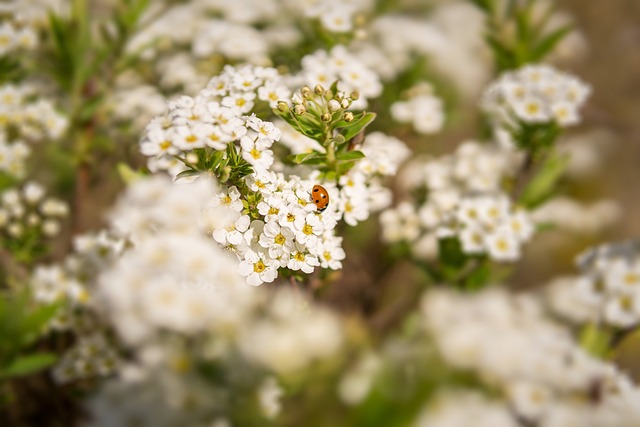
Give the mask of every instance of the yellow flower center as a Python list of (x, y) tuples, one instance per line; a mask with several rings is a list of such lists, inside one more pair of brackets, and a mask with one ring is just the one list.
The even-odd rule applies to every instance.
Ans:
[(305, 254), (300, 252), (296, 252), (294, 255), (294, 259), (297, 261), (304, 262), (305, 260)]
[(168, 150), (171, 146), (171, 142), (169, 141), (162, 141), (164, 142), (160, 143), (160, 148), (164, 151)]
[(251, 156), (255, 159), (260, 159), (261, 157), (261, 152), (258, 150), (254, 148), (250, 151)]
[(285, 243), (286, 239), (284, 235), (280, 233), (281, 234), (276, 235), (273, 242), (279, 245), (283, 245)]
[(526, 112), (531, 115), (533, 115), (539, 113), (540, 109), (540, 105), (536, 103), (532, 102), (530, 103), (528, 103), (526, 107)]
[(632, 285), (637, 284), (640, 278), (637, 274), (631, 273), (629, 273), (624, 276), (624, 282), (629, 285)]
[(302, 230), (304, 234), (309, 235), (313, 234), (313, 228), (309, 224), (305, 224)]
[(259, 262), (254, 263), (254, 272), (259, 273), (263, 272), (266, 268), (266, 267), (263, 261), (261, 260), (257, 261)]

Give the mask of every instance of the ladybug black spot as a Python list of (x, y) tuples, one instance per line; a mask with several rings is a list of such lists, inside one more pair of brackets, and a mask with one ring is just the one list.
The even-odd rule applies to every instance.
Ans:
[(313, 192), (317, 192), (320, 190), (318, 189), (317, 188), (313, 190)]
[(319, 199), (318, 201), (316, 198), (315, 203), (319, 203)]

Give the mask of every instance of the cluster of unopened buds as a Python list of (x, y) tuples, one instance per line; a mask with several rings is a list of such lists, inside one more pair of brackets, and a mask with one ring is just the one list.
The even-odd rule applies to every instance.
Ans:
[(338, 91), (334, 93), (331, 89), (327, 90), (321, 84), (317, 84), (312, 91), (307, 85), (292, 97), (292, 107), (285, 101), (278, 101), (278, 110), (284, 113), (290, 110), (297, 116), (301, 116), (308, 112), (313, 113), (320, 116), (323, 122), (329, 122), (337, 118), (341, 118), (348, 123), (354, 120), (354, 113), (348, 110), (351, 106), (353, 102), (358, 100), (360, 96), (358, 91), (355, 90), (348, 94), (343, 91)]

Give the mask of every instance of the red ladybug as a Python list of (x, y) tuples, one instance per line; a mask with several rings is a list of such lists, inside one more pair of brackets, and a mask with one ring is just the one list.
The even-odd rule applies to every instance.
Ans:
[(318, 211), (322, 211), (325, 210), (329, 203), (329, 195), (326, 189), (319, 185), (315, 185), (312, 189), (311, 200), (316, 206)]

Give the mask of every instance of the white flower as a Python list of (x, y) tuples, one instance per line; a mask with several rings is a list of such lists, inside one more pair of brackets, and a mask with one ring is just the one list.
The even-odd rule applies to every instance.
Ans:
[(25, 201), (30, 204), (34, 204), (41, 200), (45, 193), (44, 188), (38, 184), (33, 182), (29, 182), (23, 187), (23, 192)]
[(295, 244), (289, 260), (287, 265), (287, 269), (288, 268), (295, 271), (300, 270), (305, 273), (309, 274), (313, 272), (315, 267), (320, 265), (320, 263), (317, 256), (312, 254), (308, 252), (307, 248), (300, 244)]
[(255, 131), (260, 139), (266, 139), (269, 147), (273, 141), (277, 141), (281, 138), (282, 132), (273, 123), (264, 121), (258, 118), (254, 114), (248, 118), (246, 123), (249, 128)]
[(227, 206), (237, 212), (241, 212), (243, 208), (242, 200), (240, 200), (241, 195), (237, 188), (234, 186), (229, 188), (228, 192), (222, 192), (217, 195), (215, 201), (215, 206)]
[(293, 248), (294, 242), (294, 233), (290, 228), (281, 226), (277, 221), (270, 221), (265, 224), (263, 232), (259, 238), (259, 244), (268, 251), (269, 256), (273, 259), (287, 259)]
[(223, 245), (239, 245), (243, 240), (243, 233), (249, 228), (250, 222), (250, 217), (247, 215), (241, 215), (232, 223), (223, 228), (214, 230), (213, 235), (214, 239), (219, 243)]
[(323, 223), (318, 215), (314, 213), (309, 213), (305, 215), (298, 215), (294, 222), (294, 229), (296, 241), (312, 249), (316, 247), (319, 241), (319, 236), (321, 236), (325, 228)]
[(264, 145), (259, 138), (253, 139), (245, 135), (241, 140), (242, 156), (246, 161), (252, 165), (265, 170), (271, 167), (274, 161), (273, 155), (272, 151), (264, 148)]
[(622, 292), (612, 296), (609, 299), (605, 304), (604, 309), (605, 320), (609, 323), (624, 328), (632, 326), (640, 321), (640, 293), (636, 291), (637, 292)]
[(491, 258), (500, 261), (516, 261), (520, 256), (520, 246), (515, 236), (512, 231), (504, 227), (501, 227), (486, 236), (486, 244), (487, 250)]
[(283, 393), (282, 388), (278, 385), (277, 380), (273, 377), (269, 377), (263, 381), (258, 391), (258, 400), (262, 411), (267, 418), (272, 419), (276, 417), (281, 412), (281, 405), (280, 400)]
[(329, 268), (333, 270), (337, 270), (342, 268), (342, 262), (340, 262), (346, 258), (345, 250), (341, 247), (342, 242), (342, 238), (333, 236), (329, 237), (325, 235), (321, 241), (318, 247), (315, 248), (314, 252), (318, 254), (321, 268)]
[(277, 276), (277, 268), (264, 253), (248, 250), (244, 255), (244, 260), (241, 261), (238, 271), (241, 275), (247, 277), (247, 283), (253, 286), (258, 286), (265, 282), (269, 283), (274, 281)]

